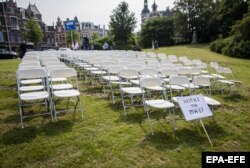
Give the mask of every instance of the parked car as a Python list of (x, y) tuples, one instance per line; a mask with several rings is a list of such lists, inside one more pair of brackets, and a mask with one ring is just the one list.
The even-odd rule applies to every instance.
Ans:
[(5, 49), (0, 49), (0, 59), (12, 59), (17, 57), (17, 53), (13, 51), (8, 51)]

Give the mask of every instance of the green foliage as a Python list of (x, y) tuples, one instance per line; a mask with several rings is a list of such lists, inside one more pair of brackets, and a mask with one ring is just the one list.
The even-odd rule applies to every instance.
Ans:
[(43, 33), (39, 24), (32, 18), (30, 18), (27, 23), (27, 27), (26, 31), (25, 36), (30, 42), (34, 43), (34, 45), (36, 45), (41, 42), (43, 37)]
[(109, 28), (110, 26), (110, 33), (114, 38), (114, 42), (118, 45), (129, 45), (130, 39), (134, 30), (136, 26), (136, 20), (135, 15), (134, 13), (129, 11), (129, 7), (127, 3), (123, 1), (123, 2), (120, 3), (116, 9), (114, 9), (112, 13), (113, 13), (110, 17)]
[(225, 46), (224, 39), (220, 38), (214, 41), (210, 44), (210, 49), (215, 52), (220, 53), (222, 53), (222, 50)]
[(226, 55), (235, 57), (244, 58), (250, 59), (250, 40), (242, 40), (238, 41), (236, 37), (235, 39), (234, 36), (231, 36), (231, 37), (224, 39), (221, 38), (211, 43), (210, 48), (213, 52), (214, 51), (218, 53), (221, 53)]
[(66, 41), (71, 47), (71, 45), (74, 41), (75, 44), (75, 42), (79, 42), (80, 40), (80, 36), (78, 32), (74, 30), (73, 32), (72, 30), (73, 42), (72, 42), (71, 31), (68, 31), (66, 34)]
[(214, 9), (215, 5), (214, 0), (177, 0), (173, 3), (175, 4), (174, 11), (175, 33), (175, 34), (180, 35), (178, 34), (184, 35), (184, 38), (188, 38), (191, 43), (192, 34), (194, 30), (195, 31), (197, 32), (198, 41), (201, 42), (205, 42), (210, 41), (211, 36), (210, 33), (213, 33), (215, 24), (213, 21), (214, 17)]
[(231, 35), (229, 38), (223, 39), (219, 39), (211, 43), (211, 47), (210, 45), (211, 50), (216, 52), (235, 57), (246, 58), (250, 58), (250, 12), (249, 10), (248, 13), (244, 15), (243, 19), (236, 22), (236, 23), (232, 28)]
[(168, 17), (161, 17), (159, 18), (151, 19), (146, 22), (145, 25), (143, 25), (140, 35), (140, 44), (144, 47), (148, 47), (152, 45), (152, 40), (157, 40), (160, 47), (161, 46), (173, 45), (174, 43), (173, 36), (174, 38), (174, 26), (172, 18)]
[(100, 33), (95, 32), (92, 34), (92, 38), (91, 41), (96, 41), (100, 39), (101, 38), (99, 34)]
[(247, 1), (245, 0), (238, 0), (234, 1), (230, 0), (219, 0), (221, 1), (217, 1), (216, 10), (215, 12), (216, 20), (218, 23), (217, 30), (218, 28), (218, 34), (221, 34), (223, 38), (224, 37), (228, 37), (230, 34), (231, 28), (235, 23), (237, 20), (241, 20), (243, 16), (247, 11)]

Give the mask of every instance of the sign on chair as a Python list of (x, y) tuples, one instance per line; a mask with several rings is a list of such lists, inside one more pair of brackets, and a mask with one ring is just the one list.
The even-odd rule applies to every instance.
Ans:
[(213, 116), (213, 114), (205, 101), (202, 95), (192, 95), (194, 96), (177, 97), (177, 100), (180, 106), (182, 112), (186, 120), (186, 121), (190, 121), (204, 118), (208, 117)]
[(192, 95), (194, 96), (177, 97), (178, 105), (179, 103), (182, 112), (186, 120), (186, 121), (199, 120), (208, 139), (211, 145), (212, 147), (213, 145), (213, 144), (208, 134), (202, 121), (202, 118), (213, 116), (213, 114), (205, 101), (203, 96), (201, 95)]

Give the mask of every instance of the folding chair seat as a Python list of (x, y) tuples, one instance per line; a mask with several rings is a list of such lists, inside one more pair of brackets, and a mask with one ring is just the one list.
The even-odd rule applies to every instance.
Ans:
[[(177, 91), (178, 93), (182, 93), (184, 91), (188, 88), (189, 88), (191, 87), (186, 87), (182, 85), (189, 84), (189, 79), (185, 76), (171, 76), (169, 79), (169, 85), (165, 85), (166, 88), (170, 89), (171, 97), (173, 97), (173, 91)], [(189, 93), (191, 94), (191, 92), (189, 89)]]
[(202, 73), (202, 69), (198, 67), (191, 67), (191, 71), (192, 77), (195, 76), (200, 75)]
[(178, 74), (176, 70), (172, 68), (163, 68), (165, 69), (161, 69), (160, 72), (161, 79), (166, 82), (169, 82), (169, 77), (172, 76), (178, 76)]
[[(131, 69), (123, 69), (119, 71), (118, 75), (120, 79), (120, 91), (122, 103), (125, 115), (127, 115), (126, 111), (126, 107), (133, 106), (134, 106), (134, 104), (133, 97), (136, 96), (141, 95), (143, 91), (142, 91), (140, 87), (135, 87), (131, 85), (127, 85), (127, 84), (124, 86), (123, 82), (129, 82), (131, 80), (135, 79), (139, 79), (139, 75), (138, 71)], [(126, 104), (125, 103), (125, 98), (126, 96), (130, 97), (131, 103), (130, 105)]]
[(178, 75), (180, 75), (187, 76), (190, 81), (192, 80), (192, 71), (191, 67), (179, 67), (181, 68), (177, 68)]
[[(50, 77), (55, 78), (69, 78), (69, 83), (67, 83), (73, 86), (72, 88), (71, 88), (56, 90), (53, 89), (53, 81), (51, 81), (51, 86), (53, 105), (55, 117), (56, 121), (57, 119), (57, 114), (63, 112), (69, 111), (73, 112), (80, 111), (83, 119), (83, 109), (80, 94), (78, 86), (77, 73), (73, 68), (65, 68), (63, 69), (54, 69), (50, 71)], [(74, 109), (69, 109), (65, 110), (57, 111), (56, 106), (56, 100), (60, 99), (64, 99), (62, 98), (68, 98), (68, 102), (70, 98), (75, 98), (76, 100)], [(77, 106), (79, 102), (80, 107), (78, 109)], [(73, 84), (73, 79), (75, 82), (75, 84)]]
[[(144, 110), (147, 115), (149, 124), (151, 130), (152, 136), (153, 134), (153, 125), (150, 118), (149, 111), (149, 107), (159, 109), (164, 109), (164, 110), (168, 109), (172, 109), (173, 111), (173, 120), (172, 118), (173, 124), (173, 129), (175, 129), (174, 108), (175, 107), (173, 103), (169, 102), (167, 99), (166, 91), (163, 84), (161, 79), (157, 77), (153, 77), (149, 78), (144, 78), (140, 79), (140, 88), (141, 86), (143, 100)], [(156, 89), (159, 91), (159, 95), (163, 98), (159, 99), (157, 95), (157, 98), (155, 98), (150, 94), (148, 94), (148, 91), (151, 92), (153, 87), (154, 88), (162, 88), (160, 89)], [(153, 90), (154, 92), (155, 90), (153, 88)], [(145, 89), (145, 93), (144, 91)]]
[[(109, 88), (110, 86), (110, 91), (113, 104), (114, 102), (115, 104), (115, 100), (114, 97), (115, 99), (114, 92), (115, 91), (117, 84), (119, 87), (120, 81), (119, 83), (120, 77), (119, 79), (118, 72), (126, 67), (123, 66), (115, 65), (108, 67), (107, 71), (108, 73), (108, 75), (102, 77), (104, 82), (108, 85)], [(103, 88), (105, 94), (105, 83), (103, 87)], [(130, 84), (129, 81), (128, 84)], [(124, 82), (123, 84), (125, 84)]]
[(198, 86), (199, 86), (200, 89), (205, 88), (207, 93), (208, 93), (207, 88), (209, 91), (210, 96), (211, 94), (211, 78), (203, 76), (195, 76), (193, 79), (193, 84), (194, 84)]
[(190, 60), (185, 56), (181, 56), (177, 58), (179, 59), (178, 60), (182, 62)]
[[(224, 88), (225, 90), (227, 86), (228, 87), (231, 94), (232, 92), (232, 88), (236, 88), (238, 89), (241, 85), (241, 81), (226, 79), (230, 76), (227, 75), (231, 75), (231, 77), (233, 77), (232, 70), (230, 68), (220, 67), (218, 68), (220, 68), (219, 72), (222, 73), (224, 73), (225, 77), (224, 79), (217, 79), (217, 81), (220, 85), (221, 92), (223, 95)], [(226, 85), (226, 87), (223, 87), (223, 85)]]
[(217, 79), (225, 79), (226, 77), (221, 74), (225, 74), (223, 73), (225, 72), (223, 67), (217, 67), (216, 69), (215, 67), (216, 74), (212, 74), (212, 76), (213, 76)]
[(204, 74), (208, 74), (207, 65), (206, 63), (198, 63), (197, 62), (196, 67), (201, 68), (201, 73)]
[[(47, 82), (48, 80), (47, 72), (42, 68), (38, 68), (36, 69), (27, 70), (22, 69), (17, 71), (17, 81), (19, 100), (19, 107), (21, 123), (22, 128), (24, 127), (23, 122), (24, 119), (30, 117), (44, 115), (51, 115), (52, 120), (53, 118), (52, 111), (50, 102), (51, 102), (50, 94)], [(46, 108), (46, 112), (40, 114), (26, 115), (24, 112), (24, 107), (35, 103), (42, 104), (44, 104)], [(23, 85), (22, 81), (24, 80), (37, 80), (42, 81), (37, 84), (39, 85), (34, 85), (37, 83), (32, 83), (33, 85), (31, 86)], [(29, 81), (28, 84), (30, 84)], [(40, 103), (43, 102), (45, 103)]]
[[(195, 78), (194, 76), (193, 84), (194, 86), (198, 86), (198, 88), (193, 88), (192, 88), (190, 83), (190, 87), (186, 87), (187, 90), (188, 88), (190, 95), (192, 90), (193, 89), (196, 91), (199, 87), (200, 88), (204, 87), (209, 89), (209, 92), (211, 96), (211, 91), (210, 84), (211, 86), (210, 79), (202, 76), (196, 76)], [(206, 96), (203, 95), (204, 98), (207, 104), (212, 107), (220, 105), (220, 104), (221, 103), (216, 100), (210, 97)], [(177, 97), (170, 96), (173, 98), (171, 98), (173, 102), (177, 103)], [(179, 81), (179, 84), (184, 81), (182, 78), (180, 83)], [(188, 79), (185, 79), (186, 82), (189, 82)], [(207, 91), (206, 89), (206, 93), (208, 93)], [(176, 79), (179, 80), (181, 79)], [(183, 87), (183, 84), (182, 85)], [(172, 93), (171, 94), (172, 96)], [(181, 95), (182, 97), (182, 94)]]

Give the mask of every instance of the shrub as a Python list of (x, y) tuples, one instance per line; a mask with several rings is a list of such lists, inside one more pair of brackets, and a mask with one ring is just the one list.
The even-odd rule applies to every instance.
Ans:
[(214, 41), (210, 44), (210, 49), (215, 52), (220, 53), (222, 53), (222, 49), (225, 47), (224, 40), (225, 39), (220, 38)]

